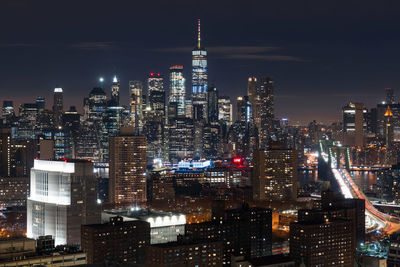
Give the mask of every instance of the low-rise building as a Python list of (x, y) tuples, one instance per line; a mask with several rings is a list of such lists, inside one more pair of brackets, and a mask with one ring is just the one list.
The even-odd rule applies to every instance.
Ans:
[(44, 251), (36, 248), (37, 243), (36, 240), (23, 237), (0, 240), (0, 267), (4, 266), (51, 266), (55, 267), (64, 266), (73, 266), (82, 265), (87, 263), (86, 257), (86, 253), (80, 251), (75, 248), (65, 247), (61, 247), (57, 249), (54, 248), (54, 239), (46, 236), (45, 238), (40, 237), (39, 240), (50, 239), (50, 244), (53, 244), (50, 250)]

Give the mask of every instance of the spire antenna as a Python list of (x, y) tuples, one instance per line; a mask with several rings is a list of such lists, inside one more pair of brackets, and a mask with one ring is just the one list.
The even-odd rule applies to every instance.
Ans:
[(198, 42), (197, 46), (199, 50), (201, 47), (201, 43), (200, 45), (201, 40), (201, 36), (200, 32), (201, 34), (200, 27), (200, 17), (198, 20)]

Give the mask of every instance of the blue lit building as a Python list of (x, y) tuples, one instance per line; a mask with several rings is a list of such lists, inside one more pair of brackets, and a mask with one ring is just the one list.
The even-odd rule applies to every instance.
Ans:
[(208, 84), (207, 79), (207, 52), (205, 48), (201, 46), (200, 23), (200, 19), (198, 19), (198, 36), (197, 43), (196, 47), (192, 51), (192, 94), (193, 104), (199, 103), (200, 104), (206, 104), (206, 97)]
[(175, 65), (170, 67), (170, 89), (169, 104), (174, 103), (178, 104), (177, 105), (177, 115), (180, 116), (185, 116), (185, 97), (186, 93), (185, 88), (185, 80), (183, 76), (183, 66), (181, 65)]

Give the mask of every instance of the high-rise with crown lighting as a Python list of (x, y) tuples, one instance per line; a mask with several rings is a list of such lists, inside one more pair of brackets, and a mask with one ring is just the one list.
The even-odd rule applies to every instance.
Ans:
[[(200, 19), (198, 19), (197, 45), (192, 51), (192, 94), (193, 104), (202, 104), (206, 109), (206, 97), (208, 84), (207, 79), (207, 52), (205, 48), (201, 46), (201, 38), (200, 23)], [(206, 114), (208, 113), (203, 113)]]
[(180, 116), (184, 116), (185, 114), (185, 98), (186, 94), (185, 87), (185, 79), (183, 76), (183, 66), (181, 65), (175, 65), (170, 67), (170, 88), (169, 103), (176, 103), (177, 107), (177, 115)]
[(119, 97), (120, 83), (116, 76), (114, 76), (111, 88), (111, 97), (112, 105), (117, 106), (119, 106)]

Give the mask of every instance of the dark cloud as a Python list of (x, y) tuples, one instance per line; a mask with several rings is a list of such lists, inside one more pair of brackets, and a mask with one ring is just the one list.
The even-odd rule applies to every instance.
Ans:
[[(213, 46), (205, 48), (211, 53), (218, 54), (239, 54), (246, 53), (244, 54), (251, 53), (263, 53), (273, 51), (280, 49), (280, 47), (270, 46)], [(153, 49), (153, 51), (157, 52), (174, 53), (186, 53), (192, 51), (194, 47), (192, 47), (186, 46), (186, 47), (164, 48)]]
[(70, 47), (82, 50), (107, 50), (112, 48), (115, 44), (112, 42), (80, 42), (82, 43), (69, 44)]
[[(212, 54), (219, 56), (220, 58), (233, 59), (257, 60), (266, 61), (285, 61), (306, 62), (307, 60), (297, 57), (293, 56), (283, 55), (267, 54), (281, 49), (281, 47), (275, 46), (210, 46), (212, 47), (207, 47), (207, 51)], [(156, 52), (173, 53), (190, 53), (191, 50), (193, 50), (193, 47), (177, 47), (173, 48), (166, 48), (152, 49)]]
[(230, 55), (226, 55), (222, 56), (225, 58), (232, 59), (253, 60), (266, 61), (282, 61), (301, 62), (307, 62), (308, 60), (293, 56), (280, 55), (276, 55), (256, 54), (228, 54)]
[(30, 43), (4, 43), (0, 43), (0, 47), (38, 47), (39, 45), (40, 44)]

